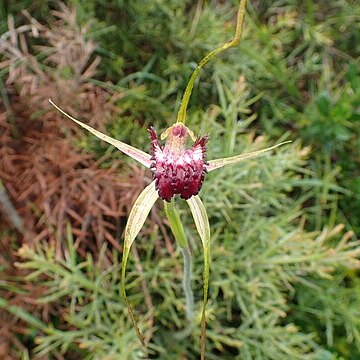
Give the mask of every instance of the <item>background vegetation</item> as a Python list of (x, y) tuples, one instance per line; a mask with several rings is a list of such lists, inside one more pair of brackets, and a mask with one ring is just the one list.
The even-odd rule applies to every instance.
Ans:
[[(48, 106), (49, 97), (71, 114), (97, 128), (144, 150), (149, 150), (147, 130), (150, 124), (161, 131), (174, 120), (183, 90), (195, 65), (205, 53), (233, 36), (237, 1), (185, 1), (181, 0), (127, 1), (72, 0), (66, 3), (22, 0), (0, 3), (0, 207), (1, 211), (0, 230), (0, 359), (139, 359), (144, 357), (119, 293), (122, 233), (131, 205), (142, 188), (151, 180), (151, 174), (134, 165), (115, 150), (78, 129)], [(249, 1), (242, 44), (211, 62), (201, 74), (188, 110), (188, 126), (198, 134), (210, 133), (208, 159), (261, 148), (287, 138), (294, 143), (271, 154), (207, 176), (201, 195), (209, 213), (213, 237), (207, 352), (207, 359), (308, 359), (327, 360), (360, 358), (360, 284), (357, 276), (360, 226), (360, 81), (359, 70), (360, 30), (360, 4), (356, 1)], [(161, 359), (196, 359), (199, 355), (199, 325), (191, 336), (181, 340), (177, 334), (185, 325), (181, 276), (182, 260), (166, 222), (160, 201), (136, 242), (128, 268), (128, 291), (149, 342), (149, 357)], [(200, 321), (202, 257), (201, 246), (186, 206), (181, 210), (194, 255), (194, 287), (198, 325)]]

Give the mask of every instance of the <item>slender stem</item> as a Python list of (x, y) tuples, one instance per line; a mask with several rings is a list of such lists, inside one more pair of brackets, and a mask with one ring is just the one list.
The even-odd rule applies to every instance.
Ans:
[(185, 123), (186, 119), (186, 113), (189, 101), (196, 78), (201, 70), (209, 61), (211, 59), (218, 54), (227, 49), (236, 46), (240, 41), (242, 33), (243, 23), (245, 12), (246, 0), (241, 0), (238, 11), (237, 18), (235, 37), (230, 41), (222, 45), (218, 48), (212, 51), (203, 58), (199, 63), (196, 68), (193, 72), (185, 90), (180, 106), (179, 111), (177, 117), (177, 122)]
[(194, 328), (194, 317), (193, 313), (194, 305), (194, 297), (193, 292), (191, 287), (192, 273), (192, 258), (185, 232), (178, 213), (175, 206), (174, 199), (170, 203), (164, 201), (165, 212), (169, 221), (170, 227), (175, 238), (178, 244), (180, 249), (183, 256), (184, 264), (183, 279), (182, 284), (185, 297), (185, 309), (186, 319), (189, 325), (184, 329), (176, 334), (175, 333), (175, 337), (179, 339), (185, 338), (191, 334)]
[(194, 295), (191, 287), (192, 273), (192, 259), (190, 250), (188, 246), (184, 248), (180, 248), (184, 260), (184, 264), (183, 281), (182, 283), (185, 296), (185, 305), (186, 318), (189, 322), (193, 322), (194, 297)]

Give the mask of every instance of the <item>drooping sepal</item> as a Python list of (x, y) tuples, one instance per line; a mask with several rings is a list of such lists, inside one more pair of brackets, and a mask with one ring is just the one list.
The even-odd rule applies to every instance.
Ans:
[(125, 286), (125, 281), (126, 267), (130, 249), (136, 237), (140, 231), (151, 209), (158, 197), (155, 187), (155, 183), (154, 181), (142, 191), (136, 200), (131, 210), (126, 226), (122, 260), (121, 283), (121, 290), (130, 315), (131, 321), (142, 344), (145, 345), (144, 339), (139, 329), (131, 306), (127, 298)]
[(195, 224), (203, 245), (204, 269), (204, 274), (203, 297), (203, 303), (201, 319), (201, 359), (205, 359), (206, 333), (206, 315), (205, 311), (208, 298), (209, 279), (210, 269), (210, 227), (208, 218), (206, 210), (199, 196), (193, 196), (186, 202), (188, 203), (194, 219)]

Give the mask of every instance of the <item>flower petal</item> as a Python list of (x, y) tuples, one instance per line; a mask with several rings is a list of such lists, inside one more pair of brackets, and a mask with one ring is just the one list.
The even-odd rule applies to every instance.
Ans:
[(59, 111), (67, 117), (96, 136), (102, 140), (114, 146), (127, 155), (131, 157), (139, 162), (146, 167), (150, 168), (151, 164), (150, 155), (138, 149), (120, 141), (112, 138), (106, 135), (74, 118), (65, 112), (60, 108), (49, 98), (49, 102)]
[(209, 172), (215, 170), (224, 166), (234, 164), (246, 159), (250, 158), (255, 157), (262, 154), (288, 143), (291, 143), (291, 141), (287, 141), (280, 143), (271, 147), (264, 149), (235, 156), (225, 158), (217, 159), (209, 161), (209, 165), (207, 167), (207, 171)]
[(138, 327), (130, 304), (127, 298), (125, 287), (125, 280), (126, 266), (131, 246), (142, 227), (152, 207), (159, 196), (155, 187), (155, 181), (154, 181), (142, 191), (136, 200), (130, 212), (125, 231), (125, 235), (122, 260), (121, 285), (122, 293), (130, 315), (131, 321), (142, 344), (145, 345), (144, 339)]
[(203, 245), (204, 255), (204, 292), (203, 296), (204, 300), (202, 311), (201, 324), (201, 358), (204, 359), (205, 357), (206, 333), (206, 316), (205, 311), (207, 302), (208, 294), (209, 281), (210, 261), (210, 227), (208, 218), (206, 210), (199, 196), (193, 196), (187, 200), (194, 219), (195, 224)]
[(182, 125), (173, 125), (168, 134), (168, 139), (164, 147), (161, 146), (158, 140), (156, 132), (152, 127), (149, 130), (151, 141), (151, 151), (153, 162), (151, 166), (156, 182), (156, 187), (162, 199), (170, 202), (173, 196), (177, 195), (186, 200), (192, 196), (198, 194), (202, 186), (204, 178), (206, 174), (206, 164), (205, 160), (206, 154), (206, 144), (208, 141), (208, 135), (198, 138), (190, 149), (185, 148), (185, 141), (188, 129)]

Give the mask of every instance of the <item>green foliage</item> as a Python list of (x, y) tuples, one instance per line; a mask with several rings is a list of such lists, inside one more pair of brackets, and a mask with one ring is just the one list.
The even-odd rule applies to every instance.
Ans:
[[(257, 135), (265, 133), (276, 141), (287, 131), (286, 138), (298, 139), (294, 144), (269, 155), (208, 175), (201, 194), (208, 212), (212, 234), (212, 258), (208, 309), (207, 359), (275, 359), (354, 360), (360, 358), (359, 285), (356, 272), (358, 248), (351, 233), (342, 234), (337, 224), (344, 223), (347, 230), (360, 231), (359, 165), (360, 143), (359, 111), (360, 95), (359, 66), (360, 34), (359, 27), (360, 5), (353, 1), (289, 1), (249, 2), (242, 45), (219, 57), (202, 72), (190, 103), (188, 123), (196, 133), (210, 133), (208, 159), (226, 156), (265, 147), (275, 141)], [(56, 256), (55, 250), (46, 244), (38, 244), (35, 250), (20, 248), (20, 267), (29, 270), (27, 278), (0, 283), (1, 290), (11, 294), (24, 290), (25, 282), (45, 288), (45, 293), (39, 295), (38, 306), (50, 305), (54, 308), (49, 324), (41, 323), (24, 310), (1, 300), (0, 306), (24, 321), (28, 327), (26, 341), (31, 344), (21, 357), (28, 360), (38, 354), (55, 358), (58, 352), (66, 352), (66, 359), (139, 359), (143, 357), (165, 359), (197, 359), (199, 346), (203, 263), (201, 246), (188, 208), (184, 206), (180, 212), (194, 255), (194, 281), (196, 325), (191, 337), (180, 340), (175, 336), (186, 324), (180, 273), (175, 270), (181, 265), (181, 254), (172, 259), (164, 247), (154, 252), (154, 243), (162, 242), (162, 236), (156, 226), (141, 235), (138, 247), (143, 271), (139, 275), (136, 260), (129, 259), (127, 293), (139, 316), (141, 331), (151, 339), (147, 356), (137, 340), (120, 294), (120, 254), (105, 249), (95, 260), (89, 253), (86, 259), (79, 257), (69, 234), (65, 260)], [(91, 82), (97, 86), (118, 91), (121, 95), (116, 105), (122, 110), (108, 127), (109, 135), (147, 150), (146, 127), (151, 124), (163, 130), (175, 117), (186, 83), (199, 60), (207, 52), (233, 36), (234, 2), (205, 2), (202, 7), (191, 1), (107, 1), (72, 0), (81, 25), (89, 20), (93, 23), (87, 36), (97, 42), (97, 54), (101, 56), (100, 70)], [(49, 2), (21, 0), (0, 8), (1, 14), (14, 14), (16, 25), (25, 22), (19, 11), (26, 7), (36, 19), (51, 19)], [(154, 307), (150, 312), (145, 304), (142, 281), (146, 282)], [(90, 145), (94, 141), (85, 140), (87, 150), (103, 151)], [(2, 21), (1, 30), (7, 30), (7, 25)]]
[[(298, 359), (303, 358), (314, 359), (319, 348), (316, 344), (314, 334), (302, 332), (296, 322), (287, 320), (287, 315), (293, 310), (288, 300), (297, 294), (296, 285), (303, 286), (302, 293), (310, 292), (315, 283), (319, 292), (326, 291), (320, 280), (329, 277), (333, 268), (356, 266), (357, 244), (349, 242), (349, 236), (334, 246), (331, 239), (339, 230), (308, 233), (299, 224), (301, 200), (292, 200), (285, 194), (293, 189), (288, 181), (298, 176), (294, 169), (303, 165), (299, 146), (295, 144), (291, 149), (282, 149), (275, 155), (243, 163), (240, 169), (236, 167), (209, 176), (204, 188), (203, 195), (213, 228), (210, 299), (207, 310), (208, 322), (208, 339), (207, 358), (212, 359), (220, 355), (227, 358), (250, 359)], [(66, 350), (69, 346), (78, 347), (84, 359), (119, 358), (134, 358), (143, 351), (132, 328), (119, 295), (120, 286), (118, 254), (114, 253), (111, 259), (112, 265), (106, 265), (105, 248), (95, 264), (90, 256), (85, 260), (80, 260), (76, 254), (70, 235), (65, 259), (57, 258), (53, 249), (40, 246), (34, 252), (26, 247), (19, 250), (23, 260), (18, 266), (31, 271), (24, 281), (46, 285), (48, 291), (37, 299), (39, 304), (56, 302), (65, 312), (64, 326), (73, 328), (65, 337), (42, 328), (43, 334), (37, 340), (37, 352), (45, 353), (54, 349)], [(175, 336), (177, 330), (185, 327), (180, 280), (181, 275), (174, 271), (174, 262), (164, 250), (156, 261), (152, 260), (153, 242), (144, 235), (137, 249), (143, 254), (143, 275), (128, 278), (127, 286), (136, 309), (148, 317), (141, 289), (140, 281), (145, 278), (149, 284), (150, 295), (156, 302), (153, 309), (156, 328), (149, 327), (149, 323), (142, 321), (140, 325), (145, 335), (154, 332), (149, 348), (149, 356), (164, 359), (174, 359), (186, 354), (189, 359), (198, 358), (196, 350), (200, 330), (196, 327), (191, 339), (178, 340)], [(197, 298), (201, 298), (202, 254), (200, 242), (195, 233), (188, 209), (184, 207), (182, 218), (188, 219), (188, 236), (194, 247), (195, 293)], [(252, 136), (245, 136), (245, 145), (237, 147), (246, 151), (252, 142)], [(296, 311), (306, 314), (306, 310), (299, 306)], [(134, 263), (130, 261), (129, 268), (135, 271)], [(214, 123), (210, 123), (212, 131), (218, 126)], [(340, 321), (344, 315), (338, 312)], [(153, 241), (159, 234), (154, 233)], [(218, 147), (222, 144), (214, 142)]]
[[(37, 345), (36, 352), (39, 356), (50, 353), (55, 350), (65, 352), (69, 349), (76, 349), (76, 353), (84, 359), (100, 359), (137, 358), (130, 356), (139, 347), (132, 333), (132, 328), (124, 311), (124, 306), (119, 296), (119, 271), (120, 265), (117, 254), (113, 254), (111, 266), (105, 266), (110, 260), (106, 258), (104, 246), (96, 264), (89, 253), (85, 260), (80, 260), (77, 256), (72, 238), (69, 233), (65, 259), (58, 259), (53, 248), (38, 245), (35, 252), (27, 247), (21, 248), (19, 252), (20, 257), (29, 260), (17, 266), (31, 271), (24, 281), (46, 286), (46, 292), (38, 298), (38, 304), (47, 304), (55, 302), (64, 312), (66, 331), (54, 328), (56, 322), (47, 326), (38, 326), (38, 330), (47, 335), (35, 338)], [(25, 318), (30, 325), (34, 325)]]
[[(318, 333), (318, 340), (326, 344), (328, 348), (332, 350), (334, 354), (338, 353), (343, 355), (345, 359), (357, 359), (359, 351), (359, 292), (359, 284), (353, 273), (349, 272), (346, 275), (338, 273), (337, 276), (330, 279), (318, 279), (312, 282), (311, 287), (300, 285), (297, 288), (297, 294), (293, 300), (295, 304), (292, 316), (295, 321), (299, 324), (312, 324), (313, 331), (317, 331), (315, 324), (321, 324), (322, 331)], [(345, 322), (346, 326), (342, 327)], [(352, 286), (349, 286), (349, 281)]]
[[(326, 164), (331, 163), (331, 167), (338, 168), (338, 174), (333, 179), (334, 183), (351, 191), (341, 195), (331, 206), (340, 207), (335, 216), (335, 222), (344, 222), (350, 230), (360, 233), (358, 217), (352, 214), (359, 214), (358, 199), (359, 155), (359, 52), (359, 4), (349, 1), (340, 1), (328, 3), (311, 1), (304, 2), (291, 1), (284, 4), (274, 3), (262, 4), (260, 8), (250, 7), (252, 18), (247, 23), (251, 33), (238, 52), (243, 55), (243, 61), (230, 61), (218, 68), (223, 73), (225, 67), (227, 74), (233, 74), (234, 68), (238, 68), (248, 81), (254, 95), (262, 93), (262, 99), (255, 105), (262, 125), (272, 136), (280, 136), (284, 128), (303, 138), (305, 143), (313, 146), (314, 150), (313, 160), (311, 166), (313, 170), (320, 168), (319, 178), (326, 177)], [(321, 226), (329, 224), (329, 212), (322, 219)], [(317, 202), (325, 199), (316, 199)]]

